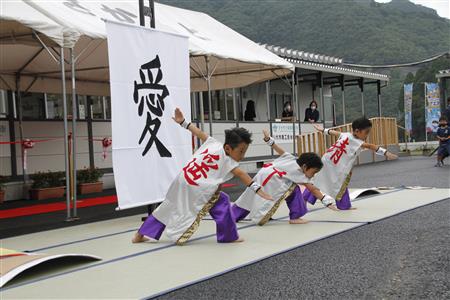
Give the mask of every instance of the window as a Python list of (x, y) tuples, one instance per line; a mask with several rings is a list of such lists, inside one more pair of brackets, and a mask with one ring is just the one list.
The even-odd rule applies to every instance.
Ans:
[(45, 113), (44, 94), (40, 93), (22, 93), (21, 97), (22, 119), (45, 119)]
[(105, 96), (104, 99), (104, 106), (106, 119), (111, 120), (111, 98), (109, 96)]
[[(64, 114), (63, 99), (61, 94), (45, 94), (46, 111), (46, 115), (47, 119), (63, 119)], [(67, 111), (68, 119), (71, 119), (72, 115), (72, 99), (71, 95), (67, 95), (66, 97), (67, 101)]]
[(7, 91), (5, 90), (0, 90), (0, 118), (7, 118), (8, 114), (8, 102)]
[(91, 118), (94, 119), (105, 119), (104, 102), (104, 97), (102, 96), (91, 96), (92, 105), (91, 106)]

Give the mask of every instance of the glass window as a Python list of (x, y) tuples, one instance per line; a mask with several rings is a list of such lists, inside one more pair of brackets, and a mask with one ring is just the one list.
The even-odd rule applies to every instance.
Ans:
[[(46, 112), (47, 119), (63, 119), (64, 113), (63, 103), (63, 99), (62, 94), (45, 94)], [(67, 111), (68, 119), (72, 119), (72, 95), (68, 94), (67, 96), (66, 94), (67, 104)]]
[(78, 105), (78, 118), (82, 120), (86, 119), (87, 109), (87, 96), (81, 95), (77, 95)]
[(21, 101), (22, 115), (23, 119), (45, 119), (45, 115), (44, 94), (40, 93), (22, 93), (21, 97)]
[(91, 96), (92, 103), (91, 108), (91, 118), (94, 119), (105, 119), (104, 112), (104, 97), (102, 96)]
[(7, 118), (8, 114), (8, 104), (7, 91), (5, 90), (0, 90), (0, 118)]
[(234, 111), (235, 111), (235, 107), (233, 104), (233, 89), (230, 89), (225, 91), (226, 97), (226, 108), (227, 120), (235, 120)]
[(104, 99), (104, 107), (106, 119), (110, 120), (111, 118), (111, 98), (109, 96), (105, 96)]

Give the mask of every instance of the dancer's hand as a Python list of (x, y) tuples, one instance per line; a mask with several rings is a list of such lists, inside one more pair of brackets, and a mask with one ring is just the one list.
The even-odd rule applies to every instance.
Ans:
[(270, 137), (270, 133), (265, 129), (263, 131), (264, 136), (263, 140), (267, 142), (268, 141)]
[(323, 127), (315, 123), (312, 124), (314, 128), (318, 131), (323, 132), (324, 129), (322, 128)]
[(331, 204), (333, 205), (328, 205), (330, 206), (326, 207), (334, 211), (339, 211), (339, 209), (335, 206), (337, 205)]
[(264, 199), (268, 200), (273, 201), (273, 200), (272, 196), (266, 193), (261, 189), (259, 189), (257, 193), (258, 195)]
[(393, 160), (398, 158), (399, 157), (395, 154), (388, 151), (387, 150), (386, 154), (385, 154), (388, 160)]
[(174, 113), (174, 117), (172, 117), (173, 120), (179, 124), (180, 124), (185, 120), (184, 116), (182, 112), (179, 108), (176, 108)]

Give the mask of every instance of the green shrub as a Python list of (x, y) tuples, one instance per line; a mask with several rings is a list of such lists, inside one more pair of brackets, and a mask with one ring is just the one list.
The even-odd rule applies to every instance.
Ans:
[(85, 169), (77, 171), (77, 183), (92, 183), (99, 182), (100, 179), (103, 174), (98, 168), (85, 168)]
[(63, 172), (53, 172), (49, 171), (47, 172), (40, 172), (30, 175), (30, 177), (33, 181), (33, 182), (32, 188), (34, 189), (47, 188), (65, 186), (63, 180), (65, 177), (65, 173)]

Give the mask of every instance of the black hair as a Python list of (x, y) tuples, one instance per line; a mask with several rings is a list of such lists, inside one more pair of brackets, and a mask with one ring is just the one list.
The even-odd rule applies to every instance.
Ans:
[(439, 121), (448, 121), (446, 116), (441, 116), (439, 119)]
[(228, 145), (233, 149), (237, 147), (240, 143), (251, 144), (252, 142), (251, 136), (253, 135), (246, 129), (240, 127), (236, 127), (228, 130), (225, 130), (225, 142), (224, 144)]
[(320, 170), (323, 166), (323, 164), (320, 156), (315, 153), (311, 152), (305, 152), (307, 153), (302, 153), (296, 161), (299, 166), (301, 166), (305, 165), (307, 169), (314, 168), (316, 168)]
[(368, 119), (365, 117), (360, 117), (362, 118), (355, 119), (352, 123), (352, 128), (354, 131), (357, 130), (362, 130), (367, 129), (372, 127), (372, 122)]
[(255, 102), (252, 100), (248, 100), (246, 104), (246, 108), (244, 114), (244, 120), (247, 121), (254, 121), (255, 116), (256, 118), (255, 106)]

